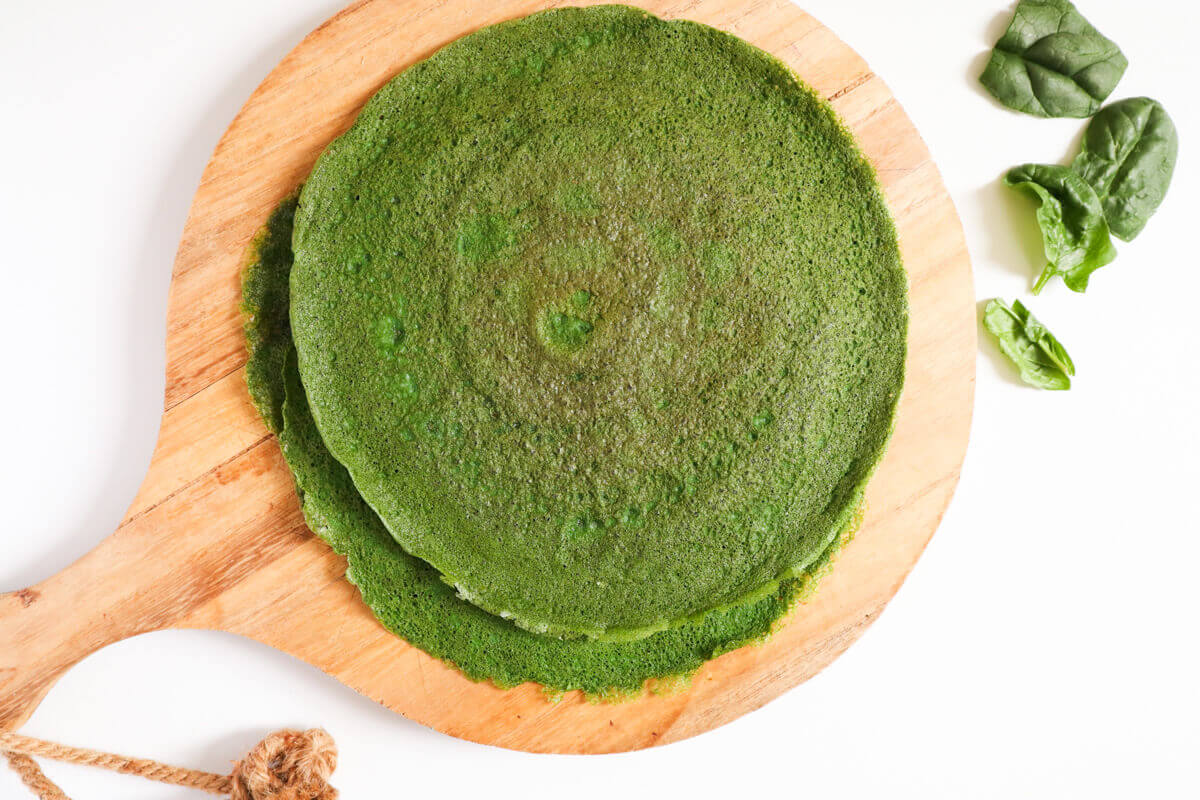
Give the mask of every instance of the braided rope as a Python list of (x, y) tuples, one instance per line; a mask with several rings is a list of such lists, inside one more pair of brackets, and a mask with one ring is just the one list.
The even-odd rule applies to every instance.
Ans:
[(47, 778), (38, 765), (29, 756), (5, 751), (4, 755), (12, 769), (16, 772), (23, 782), (41, 800), (69, 800), (59, 787)]
[(0, 750), (25, 784), (42, 800), (70, 800), (44, 773), (30, 757), (37, 756), (66, 762), (98, 767), (162, 782), (229, 796), (234, 800), (335, 800), (338, 792), (326, 782), (336, 767), (337, 752), (333, 740), (323, 729), (312, 729), (305, 731), (283, 730), (270, 734), (237, 763), (229, 776), (178, 767), (147, 759), (132, 758), (90, 749), (73, 747), (0, 730)]

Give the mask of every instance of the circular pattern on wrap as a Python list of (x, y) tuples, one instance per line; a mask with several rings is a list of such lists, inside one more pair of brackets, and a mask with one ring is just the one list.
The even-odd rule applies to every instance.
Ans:
[(471, 602), (537, 632), (634, 639), (767, 592), (820, 556), (851, 515), (886, 442), (902, 380), (906, 322), (905, 283), (892, 224), (870, 168), (828, 106), (767, 55), (735, 38), (693, 23), (663, 21), (633, 9), (604, 7), (547, 12), (473, 33), (396, 77), (369, 102), (352, 129), (328, 148), (306, 183), (296, 220), (291, 319), (303, 382), (321, 436), (399, 544), (437, 569)]

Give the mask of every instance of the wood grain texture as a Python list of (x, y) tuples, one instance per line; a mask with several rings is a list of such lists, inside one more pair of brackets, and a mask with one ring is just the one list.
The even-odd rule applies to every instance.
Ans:
[(274, 205), (306, 176), (324, 145), (350, 125), (361, 104), (394, 74), (467, 31), (557, 4), (542, 0), (364, 0), (330, 19), (292, 50), (257, 89), (222, 138), (200, 182), (176, 258), (169, 300), (165, 413), (149, 474), (117, 531), (64, 572), (28, 589), (0, 596), (0, 726), (19, 726), (65, 669), (96, 649), (134, 634), (171, 627), (221, 629), (254, 638), (309, 662), (369, 697), (417, 721), (457, 737), (522, 750), (595, 753), (635, 749), (682, 739), (731, 721), (812, 676), (844, 651), (880, 613), (922, 552), (951, 497), (967, 440), (973, 400), (976, 323), (970, 265), (957, 215), (924, 143), (881, 79), (829, 30), (785, 0), (643, 0), (639, 4), (662, 17), (691, 19), (733, 32), (781, 58), (834, 105), (877, 168), (898, 228), (911, 289), (908, 376), (890, 449), (867, 491), (869, 510), (864, 525), (812, 602), (802, 606), (768, 643), (726, 654), (701, 670), (686, 693), (599, 706), (573, 694), (551, 705), (532, 684), (505, 691), (471, 681), (383, 630), (342, 575), (346, 564), (305, 528), (282, 456), (248, 401), (242, 377), (245, 355), (238, 308), (240, 263), (246, 246)]

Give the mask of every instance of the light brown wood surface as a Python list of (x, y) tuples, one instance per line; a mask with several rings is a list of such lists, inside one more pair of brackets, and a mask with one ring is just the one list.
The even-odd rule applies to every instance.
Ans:
[(277, 201), (304, 179), (322, 148), (349, 125), (363, 102), (394, 74), (467, 31), (561, 3), (532, 0), (365, 0), (334, 16), (300, 43), (258, 87), (219, 143), (197, 190), (176, 259), (169, 301), (165, 410), (159, 440), (146, 478), (119, 529), (64, 572), (30, 588), (0, 596), (0, 728), (20, 725), (65, 670), (95, 650), (129, 636), (166, 628), (212, 628), (241, 634), (297, 656), (399, 713), (456, 737), (522, 750), (595, 753), (635, 749), (679, 740), (729, 722), (811, 677), (845, 650), (883, 610), (928, 542), (952, 494), (966, 445), (973, 402), (976, 321), (970, 266), (957, 214), (924, 143), (881, 79), (835, 35), (786, 0), (643, 0), (638, 4), (663, 17), (692, 19), (732, 32), (781, 58), (835, 106), (877, 169), (897, 223), (911, 286), (908, 376), (890, 449), (867, 492), (869, 511), (864, 525), (818, 593), (766, 644), (729, 653), (703, 667), (686, 693), (613, 705), (591, 704), (576, 694), (550, 705), (533, 684), (505, 691), (470, 680), (383, 630), (342, 575), (345, 562), (306, 529), (280, 451), (251, 407), (243, 381), (244, 352), (239, 311), (239, 268), (245, 247)]

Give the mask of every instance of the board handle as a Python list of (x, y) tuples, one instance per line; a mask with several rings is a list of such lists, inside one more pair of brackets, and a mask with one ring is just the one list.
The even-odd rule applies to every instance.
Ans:
[(37, 585), (0, 595), (0, 729), (14, 729), (23, 723), (65, 671), (91, 653), (122, 639), (162, 627), (162, 617), (154, 613), (155, 596), (136, 580), (139, 561), (123, 559), (128, 537), (119, 530), (69, 567)]
[(309, 537), (298, 509), (293, 483), (279, 450), (251, 404), (239, 369), (166, 410), (146, 477), (118, 529), (68, 568), (38, 584), (0, 596), (0, 730), (21, 725), (62, 674), (91, 653), (131, 636), (172, 627), (206, 627), (205, 621), (193, 617), (219, 603), (221, 593), (248, 577), (263, 563), (286, 553)]

